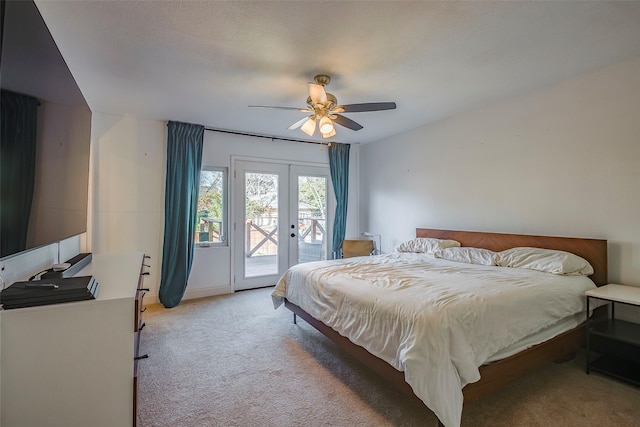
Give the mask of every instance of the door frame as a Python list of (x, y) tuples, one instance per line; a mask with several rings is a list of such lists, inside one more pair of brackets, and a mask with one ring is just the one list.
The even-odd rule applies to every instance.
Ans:
[[(298, 220), (297, 216), (299, 204), (298, 195), (298, 187), (296, 178), (300, 176), (322, 177), (326, 178), (327, 189), (326, 200), (325, 239), (325, 259), (330, 259), (332, 245), (333, 229), (333, 220), (335, 213), (336, 200), (333, 188), (330, 174), (329, 165), (323, 166), (316, 166), (294, 164), (289, 164), (289, 220), (294, 219), (296, 224), (298, 224)], [(298, 263), (299, 255), (298, 251), (299, 247), (299, 242), (298, 238), (289, 238), (289, 267)], [(300, 231), (296, 225), (295, 234), (299, 237)]]
[[(291, 194), (291, 166), (329, 169), (329, 163), (311, 162), (244, 156), (237, 156), (231, 155), (231, 166), (229, 174), (229, 223), (228, 240), (230, 252), (230, 284), (231, 292), (236, 292), (236, 255), (237, 245), (242, 245), (244, 248), (244, 241), (238, 242), (236, 238), (237, 222), (237, 209), (239, 185), (238, 176), (238, 162), (252, 162), (270, 164), (280, 164), (289, 166), (287, 194)], [(327, 219), (327, 231), (326, 229), (327, 249), (332, 247), (333, 227), (333, 218), (335, 214), (335, 205), (336, 201), (332, 182), (329, 174), (328, 184)], [(284, 213), (287, 217), (288, 222), (292, 210), (290, 201), (287, 201), (289, 205)], [(293, 239), (288, 238), (289, 243), (286, 250), (290, 253), (289, 248)], [(286, 262), (290, 264), (291, 262), (290, 256), (288, 256)], [(266, 285), (265, 287), (276, 285), (274, 284)]]

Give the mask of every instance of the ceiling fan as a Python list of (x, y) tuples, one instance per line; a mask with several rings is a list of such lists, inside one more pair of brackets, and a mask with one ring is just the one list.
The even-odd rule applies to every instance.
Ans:
[(306, 100), (307, 104), (307, 108), (252, 105), (248, 107), (265, 108), (273, 108), (289, 110), (296, 110), (301, 112), (310, 113), (310, 115), (306, 116), (292, 124), (288, 129), (291, 130), (299, 128), (309, 136), (313, 136), (317, 127), (323, 138), (330, 138), (336, 134), (334, 123), (355, 131), (362, 129), (362, 125), (340, 114), (341, 113), (364, 112), (391, 110), (396, 108), (395, 102), (388, 102), (366, 103), (339, 105), (336, 97), (332, 94), (325, 91), (325, 86), (329, 84), (332, 79), (327, 75), (321, 74), (314, 77), (315, 83), (309, 83), (309, 95)]

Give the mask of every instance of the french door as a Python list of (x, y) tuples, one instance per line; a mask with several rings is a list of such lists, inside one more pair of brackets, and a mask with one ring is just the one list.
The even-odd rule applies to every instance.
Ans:
[(335, 199), (330, 181), (329, 167), (325, 167), (249, 161), (236, 161), (234, 165), (233, 201), (233, 281), (235, 290), (249, 289), (274, 285), (287, 268), (298, 263), (327, 259), (330, 249), (330, 241)]

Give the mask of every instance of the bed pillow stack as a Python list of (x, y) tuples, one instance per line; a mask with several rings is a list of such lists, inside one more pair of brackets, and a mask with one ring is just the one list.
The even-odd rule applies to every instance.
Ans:
[(583, 275), (588, 276), (594, 273), (593, 267), (583, 258), (572, 253), (558, 250), (528, 247), (516, 247), (499, 252), (495, 252), (489, 249), (472, 247), (461, 247), (459, 241), (431, 238), (417, 238), (402, 243), (395, 248), (395, 252), (414, 253), (425, 253), (435, 257), (457, 262), (480, 265), (530, 269), (560, 275)]

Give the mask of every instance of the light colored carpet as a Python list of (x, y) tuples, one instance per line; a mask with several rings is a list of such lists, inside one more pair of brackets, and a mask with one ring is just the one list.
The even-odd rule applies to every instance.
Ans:
[[(432, 413), (389, 387), (373, 373), (339, 350), (335, 344), (300, 319), (297, 325), (292, 324), (292, 312), (283, 308), (274, 311), (270, 296), (272, 287), (217, 297), (187, 301), (170, 310), (152, 305), (145, 314), (146, 325), (142, 337), (142, 351), (150, 354), (150, 358), (142, 361), (139, 389), (138, 425), (152, 427), (231, 426), (287, 427), (296, 426), (435, 426), (437, 422)], [(465, 405), (462, 426), (640, 426), (640, 389), (596, 374), (586, 375), (584, 371), (584, 355), (580, 353), (575, 360), (561, 364), (552, 364), (479, 401)]]

